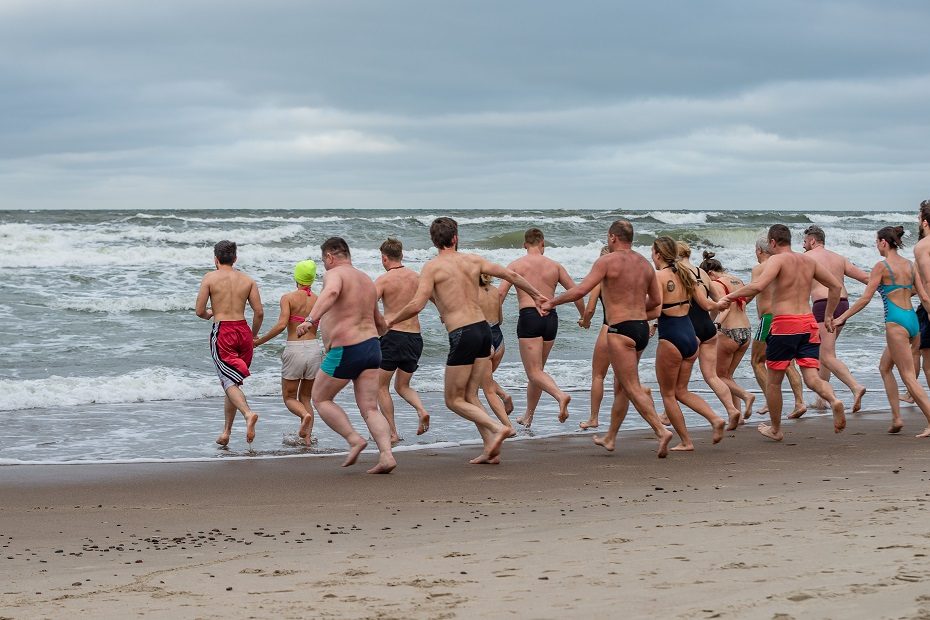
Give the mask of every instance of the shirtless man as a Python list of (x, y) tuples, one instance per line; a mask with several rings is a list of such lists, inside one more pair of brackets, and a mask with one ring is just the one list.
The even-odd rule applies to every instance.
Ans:
[(771, 424), (760, 424), (758, 431), (776, 442), (784, 438), (781, 428), (782, 399), (781, 388), (786, 371), (792, 360), (797, 360), (805, 384), (827, 401), (833, 412), (835, 432), (839, 433), (846, 427), (846, 421), (843, 403), (835, 395), (830, 385), (819, 377), (819, 329), (810, 308), (810, 293), (812, 281), (816, 280), (826, 287), (828, 293), (825, 314), (825, 328), (833, 332), (833, 312), (839, 300), (842, 284), (821, 264), (804, 254), (791, 251), (791, 234), (786, 226), (777, 224), (770, 227), (767, 237), (771, 254), (761, 274), (747, 285), (726, 295), (720, 302), (721, 308), (726, 308), (739, 297), (752, 297), (771, 287), (773, 316), (766, 345), (766, 365), (768, 369), (766, 396)]
[(381, 355), (378, 334), (384, 327), (384, 320), (377, 307), (377, 292), (374, 284), (368, 276), (352, 266), (348, 245), (341, 237), (331, 237), (321, 245), (322, 259), (326, 271), (323, 288), (307, 320), (296, 328), (299, 337), (315, 326), (321, 327), (327, 352), (315, 379), (311, 395), (312, 401), (324, 422), (349, 442), (349, 453), (342, 466), (353, 465), (368, 442), (355, 431), (346, 413), (333, 399), (352, 380), (357, 406), (380, 452), (378, 463), (366, 472), (372, 474), (387, 474), (397, 466), (391, 450), (390, 427), (378, 408), (377, 401)]
[[(531, 297), (526, 292), (518, 291), (519, 316), (517, 326), (517, 332), (520, 354), (528, 380), (526, 413), (516, 421), (528, 428), (531, 426), (536, 407), (543, 391), (553, 397), (559, 404), (559, 422), (564, 423), (569, 416), (568, 407), (571, 396), (559, 389), (552, 377), (543, 370), (554, 344), (558, 328), (558, 316), (554, 310), (545, 316), (540, 316)], [(561, 264), (545, 256), (545, 242), (543, 232), (538, 228), (530, 228), (524, 233), (526, 255), (507, 266), (523, 277), (548, 298), (553, 298), (557, 283), (567, 290), (576, 284)], [(510, 283), (506, 281), (500, 285), (500, 296), (502, 302), (510, 289)], [(579, 314), (583, 319), (585, 308), (582, 299), (574, 301)]]
[[(417, 393), (410, 385), (412, 376), (418, 367), (418, 362), (423, 350), (423, 344), (418, 317), (414, 316), (398, 324), (380, 337), (381, 357), (378, 402), (380, 409), (390, 426), (392, 444), (400, 441), (394, 419), (394, 407), (390, 392), (390, 383), (396, 372), (395, 392), (416, 410), (419, 420), (416, 434), (421, 435), (428, 431), (430, 418)], [(417, 273), (403, 265), (403, 245), (398, 239), (388, 238), (380, 247), (382, 265), (387, 273), (378, 277), (375, 282), (378, 298), (383, 304), (385, 316), (395, 315), (412, 297), (418, 287), (419, 277)]]
[(632, 250), (633, 228), (628, 220), (619, 219), (610, 226), (607, 239), (610, 252), (597, 260), (586, 277), (578, 284), (543, 306), (546, 310), (564, 303), (579, 300), (597, 285), (601, 284), (601, 298), (609, 327), (607, 335), (608, 351), (615, 378), (615, 399), (611, 409), (610, 429), (604, 439), (594, 436), (594, 442), (610, 451), (614, 451), (618, 430), (624, 418), (630, 401), (656, 434), (659, 444), (657, 454), (660, 459), (667, 456), (669, 443), (673, 436), (660, 422), (651, 398), (640, 384), (638, 372), (638, 363), (650, 337), (650, 329), (646, 319), (658, 317), (662, 297), (655, 271), (644, 257)]
[[(768, 376), (765, 364), (766, 341), (768, 336), (772, 318), (772, 289), (767, 289), (759, 292), (755, 299), (759, 323), (751, 347), (751, 364), (757, 382), (764, 396), (767, 390)], [(799, 417), (805, 413), (807, 408), (803, 400), (803, 387), (801, 377), (793, 363), (787, 368), (787, 375), (794, 397), (795, 402), (793, 410), (789, 417), (794, 418)], [(751, 270), (751, 279), (757, 279), (764, 269), (765, 263), (771, 255), (767, 235), (762, 235), (756, 242), (755, 252), (758, 264)], [(767, 405), (757, 413), (766, 414), (770, 411)], [(744, 415), (745, 420), (749, 418), (751, 412)]]
[(456, 220), (446, 217), (434, 219), (430, 227), (430, 237), (439, 254), (426, 264), (421, 273), (418, 289), (410, 302), (388, 321), (389, 329), (418, 314), (432, 297), (449, 334), (450, 350), (446, 364), (444, 397), (447, 408), (476, 425), (483, 441), (483, 453), (469, 462), (476, 464), (496, 464), (500, 462), (501, 445), (512, 431), (490, 417), (478, 398), (478, 389), (491, 364), (491, 330), (478, 303), (479, 274), (484, 273), (507, 280), (530, 295), (538, 305), (547, 300), (527, 280), (515, 272), (476, 255), (458, 252), (458, 232)]
[[(821, 366), (819, 372), (821, 379), (829, 382), (831, 372), (850, 389), (854, 397), (852, 412), (858, 412), (861, 408), (862, 399), (867, 390), (853, 377), (848, 368), (836, 355), (835, 344), (842, 330), (842, 326), (838, 326), (833, 333), (826, 330), (824, 324), (824, 312), (828, 290), (822, 285), (814, 280), (811, 290), (812, 310), (818, 324), (821, 342), (820, 353)], [(854, 265), (846, 258), (825, 248), (825, 232), (818, 226), (810, 226), (804, 232), (803, 246), (806, 254), (824, 266), (841, 284), (841, 297), (834, 313), (834, 320), (849, 308), (848, 295), (845, 285), (844, 278), (848, 276), (864, 284), (868, 282), (868, 274)], [(811, 405), (816, 409), (826, 409), (826, 403), (819, 398)], [(802, 414), (788, 416), (799, 418)]]
[[(227, 446), (237, 410), (241, 412), (246, 421), (246, 441), (251, 445), (255, 435), (255, 426), (259, 417), (249, 406), (241, 387), (245, 378), (249, 376), (249, 368), (253, 354), (253, 339), (258, 335), (263, 319), (263, 310), (258, 286), (252, 278), (234, 268), (237, 257), (237, 244), (226, 239), (214, 245), (214, 262), (216, 270), (205, 275), (201, 283), (195, 306), (196, 315), (204, 320), (214, 319), (210, 343), (212, 358), (225, 393), (224, 408), (225, 422), (223, 431), (216, 440), (217, 445)], [(244, 311), (247, 302), (253, 313), (251, 330), (246, 322)]]
[[(918, 242), (914, 247), (914, 262), (917, 273), (922, 280), (925, 290), (930, 290), (930, 260), (930, 199), (921, 201), (918, 218)], [(930, 319), (926, 310), (919, 304), (916, 310), (920, 330), (919, 347), (919, 354), (923, 362), (919, 365), (915, 355), (915, 369), (919, 370), (921, 365), (930, 388)], [(908, 395), (907, 402), (913, 402), (913, 398)]]

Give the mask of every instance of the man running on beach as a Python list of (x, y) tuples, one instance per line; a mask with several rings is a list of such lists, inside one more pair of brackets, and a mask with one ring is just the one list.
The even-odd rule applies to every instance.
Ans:
[[(217, 444), (227, 447), (237, 409), (246, 419), (246, 441), (251, 444), (255, 436), (255, 426), (259, 417), (249, 406), (241, 387), (245, 378), (250, 375), (249, 368), (253, 355), (253, 339), (258, 335), (263, 319), (263, 310), (258, 286), (252, 278), (234, 268), (237, 257), (237, 244), (224, 239), (214, 246), (214, 262), (216, 270), (205, 275), (201, 283), (195, 306), (196, 315), (205, 320), (213, 319), (210, 343), (212, 358), (225, 394), (224, 405), (225, 422), (223, 431), (216, 440)], [(253, 313), (251, 329), (246, 323), (244, 311), (247, 302)]]
[(771, 254), (761, 274), (747, 285), (726, 295), (720, 302), (722, 308), (726, 308), (739, 297), (751, 297), (772, 286), (772, 320), (766, 345), (766, 363), (768, 374), (766, 394), (771, 424), (760, 424), (758, 431), (776, 442), (784, 438), (780, 428), (782, 408), (781, 386), (787, 369), (792, 361), (796, 359), (806, 385), (829, 403), (833, 413), (835, 432), (840, 432), (847, 426), (843, 404), (835, 395), (830, 385), (819, 377), (819, 329), (810, 308), (810, 293), (812, 282), (816, 280), (825, 286), (828, 292), (825, 314), (825, 328), (833, 332), (833, 312), (839, 300), (841, 288), (839, 281), (822, 265), (810, 257), (791, 251), (791, 231), (784, 225), (777, 224), (770, 227), (767, 237)]
[(446, 364), (444, 397), (447, 408), (476, 425), (483, 440), (483, 453), (471, 460), (473, 464), (499, 464), (501, 445), (513, 430), (490, 418), (478, 398), (478, 389), (491, 364), (491, 331), (478, 302), (479, 274), (484, 273), (507, 280), (530, 295), (538, 305), (547, 300), (523, 277), (511, 270), (473, 254), (458, 252), (458, 232), (456, 220), (446, 217), (434, 219), (430, 227), (430, 237), (439, 254), (425, 265), (421, 273), (418, 289), (410, 302), (393, 317), (388, 317), (388, 329), (418, 314), (432, 297), (449, 334), (450, 350)]
[[(768, 337), (772, 318), (772, 289), (768, 288), (759, 292), (755, 297), (757, 312), (759, 319), (759, 324), (752, 343), (751, 354), (751, 365), (757, 382), (765, 397), (769, 380), (765, 363), (766, 341)], [(803, 386), (800, 374), (793, 363), (787, 367), (788, 381), (794, 396), (795, 404), (789, 418), (799, 417), (805, 413), (807, 408), (803, 400)], [(767, 234), (757, 238), (755, 252), (758, 264), (751, 269), (751, 280), (757, 279), (764, 269), (766, 262), (771, 256)], [(757, 413), (766, 414), (770, 411), (767, 405)], [(750, 414), (744, 415), (744, 419), (748, 419)]]
[[(930, 199), (920, 202), (918, 221), (918, 241), (914, 248), (914, 262), (917, 273), (922, 280), (925, 290), (930, 284)], [(919, 345), (919, 355), (922, 359), (919, 365), (916, 352), (915, 354), (915, 369), (919, 372), (922, 366), (929, 388), (930, 386), (930, 319), (926, 310), (922, 305), (918, 305), (916, 311), (920, 332)], [(901, 399), (913, 403), (913, 398), (906, 391)]]
[[(423, 344), (418, 317), (416, 315), (398, 324), (380, 337), (381, 357), (378, 402), (380, 409), (390, 426), (392, 444), (400, 441), (394, 419), (394, 407), (390, 392), (390, 382), (396, 372), (395, 391), (416, 410), (419, 420), (416, 434), (421, 435), (428, 431), (430, 418), (417, 393), (410, 385), (411, 377), (418, 367), (418, 362), (423, 350)], [(382, 302), (385, 316), (393, 316), (412, 298), (418, 287), (419, 277), (417, 273), (403, 265), (403, 247), (401, 241), (390, 237), (380, 247), (382, 264), (386, 272), (374, 280), (378, 296)]]
[[(543, 370), (554, 344), (558, 328), (558, 317), (555, 310), (541, 317), (533, 300), (527, 293), (518, 290), (519, 317), (517, 324), (517, 333), (521, 357), (528, 380), (526, 413), (516, 421), (529, 429), (542, 391), (553, 397), (559, 404), (559, 422), (564, 423), (569, 416), (568, 407), (571, 396), (559, 389), (553, 378)], [(566, 291), (576, 284), (561, 264), (545, 256), (545, 242), (543, 232), (535, 227), (525, 231), (524, 240), (525, 256), (511, 263), (508, 268), (521, 275), (549, 299), (554, 296), (556, 284), (561, 284)], [(505, 281), (499, 286), (501, 301), (505, 299), (511, 283)], [(584, 317), (584, 302), (580, 299), (575, 301), (580, 317)]]
[(579, 300), (597, 285), (601, 283), (601, 298), (609, 327), (607, 336), (609, 356), (619, 390), (615, 388), (615, 401), (612, 406), (610, 428), (604, 439), (594, 436), (594, 442), (610, 451), (614, 450), (618, 431), (626, 413), (629, 400), (656, 434), (659, 444), (657, 454), (660, 459), (667, 456), (669, 443), (674, 435), (660, 423), (652, 400), (639, 382), (638, 365), (642, 353), (649, 341), (650, 331), (647, 319), (658, 316), (662, 297), (654, 268), (639, 254), (632, 250), (633, 228), (628, 220), (618, 219), (610, 227), (608, 233), (609, 253), (598, 258), (588, 275), (578, 284), (542, 306), (547, 310), (561, 304)]
[(342, 467), (353, 465), (368, 442), (356, 432), (346, 413), (333, 399), (352, 380), (358, 408), (379, 450), (379, 461), (367, 474), (387, 474), (397, 466), (391, 450), (390, 427), (378, 408), (377, 401), (381, 355), (378, 336), (384, 325), (384, 320), (377, 307), (377, 292), (374, 284), (365, 273), (353, 267), (349, 247), (343, 238), (331, 237), (321, 245), (322, 259), (326, 271), (323, 288), (310, 316), (296, 330), (300, 337), (313, 326), (320, 325), (327, 351), (313, 385), (311, 397), (323, 421), (347, 441), (350, 448)]
[[(867, 390), (853, 377), (848, 368), (836, 355), (835, 345), (843, 326), (836, 327), (832, 333), (825, 328), (824, 317), (828, 291), (822, 284), (813, 281), (811, 288), (812, 311), (818, 324), (821, 343), (819, 378), (829, 382), (831, 372), (850, 389), (854, 397), (852, 412), (858, 412), (861, 408), (862, 399)], [(864, 284), (868, 283), (868, 274), (854, 265), (846, 258), (825, 248), (825, 233), (819, 226), (813, 225), (805, 229), (803, 246), (807, 255), (825, 267), (841, 284), (841, 295), (833, 316), (834, 320), (849, 308), (848, 295), (844, 282), (846, 275)], [(811, 406), (816, 409), (826, 409), (826, 403), (819, 397)], [(798, 418), (802, 414), (788, 416)]]

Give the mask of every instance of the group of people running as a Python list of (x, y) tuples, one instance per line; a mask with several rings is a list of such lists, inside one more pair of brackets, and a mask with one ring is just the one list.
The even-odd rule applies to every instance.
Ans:
[[(776, 441), (782, 440), (782, 382), (787, 373), (795, 396), (792, 419), (806, 413), (801, 381), (819, 397), (811, 406), (831, 409), (836, 433), (846, 428), (845, 407), (828, 382), (831, 373), (851, 389), (853, 413), (859, 410), (866, 390), (835, 355), (835, 342), (846, 320), (862, 310), (878, 290), (885, 306), (887, 346), (878, 364), (892, 411), (892, 434), (902, 430), (898, 386), (892, 371), (896, 366), (911, 399), (927, 417), (928, 427), (917, 437), (930, 437), (930, 399), (917, 379), (916, 360), (921, 348), (930, 350), (930, 327), (925, 310), (915, 313), (910, 302), (914, 293), (930, 308), (930, 200), (920, 206), (920, 241), (915, 248), (916, 267), (901, 255), (903, 227), (883, 227), (875, 237), (881, 259), (868, 274), (826, 247), (824, 230), (812, 225), (804, 232), (804, 253), (793, 252), (789, 228), (775, 224), (756, 243), (757, 264), (748, 284), (726, 270), (713, 253), (705, 252), (701, 264), (694, 266), (689, 245), (666, 236), (654, 239), (650, 262), (632, 249), (633, 226), (622, 218), (609, 226), (606, 246), (588, 274), (577, 284), (562, 265), (546, 256), (543, 231), (533, 227), (524, 234), (525, 255), (506, 267), (458, 250), (459, 238), (456, 220), (442, 216), (431, 223), (429, 235), (438, 252), (418, 273), (404, 265), (402, 242), (390, 238), (380, 246), (384, 274), (374, 280), (353, 266), (349, 246), (335, 236), (322, 243), (323, 287), (318, 295), (310, 288), (316, 279), (316, 262), (302, 260), (294, 269), (295, 289), (280, 298), (280, 320), (262, 336), (263, 311), (257, 284), (235, 267), (236, 244), (222, 240), (214, 248), (216, 270), (204, 276), (196, 304), (196, 315), (213, 321), (210, 350), (225, 392), (225, 426), (216, 443), (227, 445), (237, 411), (246, 418), (246, 441), (253, 441), (257, 419), (241, 389), (254, 349), (287, 330), (287, 341), (282, 356), (282, 393), (286, 407), (300, 419), (299, 436), (309, 446), (313, 441), (314, 406), (325, 423), (345, 439), (350, 447), (343, 466), (352, 465), (367, 445), (334, 398), (352, 381), (356, 403), (380, 454), (370, 473), (387, 473), (397, 466), (391, 448), (399, 439), (390, 387), (418, 412), (418, 435), (429, 431), (430, 416), (411, 384), (423, 347), (418, 314), (433, 301), (450, 338), (444, 381), (444, 403), (452, 411), (475, 424), (484, 447), (472, 463), (499, 463), (502, 442), (516, 433), (510, 419), (514, 401), (492, 376), (503, 356), (502, 303), (512, 285), (516, 288), (519, 313), (516, 332), (527, 379), (526, 410), (516, 421), (529, 428), (543, 391), (557, 400), (560, 423), (568, 420), (570, 398), (544, 369), (558, 332), (557, 305), (575, 303), (580, 327), (589, 328), (600, 303), (604, 315), (592, 357), (591, 411), (581, 429), (597, 428), (608, 367), (615, 373), (609, 429), (593, 442), (612, 451), (630, 402), (655, 432), (659, 455), (694, 449), (680, 405), (686, 406), (710, 422), (714, 444), (752, 415), (755, 396), (736, 382), (733, 373), (750, 347), (754, 372), (764, 395), (769, 422), (758, 425), (759, 432)], [(640, 384), (638, 364), (649, 340), (657, 331), (655, 370), (665, 415), (657, 414), (650, 389)], [(694, 362), (728, 415), (721, 419), (703, 398), (688, 389)], [(843, 282), (847, 276), (867, 284), (863, 296), (850, 307)], [(759, 324), (754, 331), (746, 307), (754, 299)], [(495, 416), (489, 415), (478, 396), (479, 388)], [(246, 303), (253, 309), (251, 326), (245, 320)], [(669, 448), (675, 433), (680, 443)]]

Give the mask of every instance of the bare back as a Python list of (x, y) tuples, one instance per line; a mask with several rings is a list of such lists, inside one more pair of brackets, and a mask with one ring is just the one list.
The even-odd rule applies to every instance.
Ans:
[[(392, 316), (399, 312), (414, 296), (419, 284), (419, 274), (405, 266), (391, 270), (379, 276), (375, 282), (377, 292), (383, 304), (385, 316)], [(391, 329), (395, 331), (411, 333), (420, 333), (421, 329), (417, 314), (395, 325)]]
[(458, 252), (441, 252), (438, 256), (430, 260), (424, 268), (423, 277), (431, 277), (433, 284), (433, 299), (448, 331), (486, 320), (478, 302), (478, 280), (483, 260), (477, 255)]
[[(759, 318), (766, 314), (771, 314), (773, 288), (769, 287), (760, 291), (754, 298), (755, 299), (757, 312)], [(751, 271), (751, 280), (756, 280), (763, 271), (767, 260), (754, 266)]]
[(776, 268), (777, 274), (771, 285), (773, 292), (771, 311), (774, 315), (803, 315), (811, 313), (810, 294), (817, 265), (816, 261), (812, 258), (796, 252), (790, 251), (773, 255), (766, 262), (766, 270)]
[[(316, 339), (317, 331), (316, 327), (311, 325), (309, 330), (302, 336), (297, 336), (297, 326), (310, 315), (317, 299), (315, 294), (307, 295), (306, 290), (298, 289), (282, 296), (281, 300), (282, 310), (282, 315), (287, 314), (287, 341), (308, 341)], [(289, 320), (292, 316), (296, 320)], [(297, 322), (297, 318), (302, 319)]]
[[(523, 276), (530, 283), (543, 295), (549, 298), (553, 298), (556, 285), (568, 276), (563, 276), (564, 268), (557, 262), (541, 254), (528, 254), (509, 264), (508, 268)], [(535, 307), (532, 297), (524, 291), (517, 289), (518, 303), (520, 309)], [(508, 282), (503, 286), (509, 286)]]
[[(598, 262), (603, 261), (605, 272), (602, 282), (601, 295), (608, 323), (614, 324), (629, 320), (645, 320), (647, 315), (646, 301), (650, 291), (656, 289), (656, 278), (654, 269), (644, 257), (631, 250), (617, 250), (599, 258)], [(660, 298), (656, 303), (662, 303)]]
[(232, 269), (219, 269), (205, 275), (202, 285), (201, 295), (205, 287), (215, 321), (236, 321), (245, 319), (245, 305), (251, 296), (257, 293), (257, 286), (253, 279), (242, 272)]
[(378, 336), (374, 315), (377, 310), (377, 292), (374, 282), (365, 274), (349, 264), (342, 264), (328, 270), (324, 278), (324, 289), (331, 284), (339, 287), (338, 295), (329, 311), (323, 316), (321, 327), (331, 347), (352, 345)]
[(501, 313), (500, 296), (497, 288), (490, 285), (486, 286), (479, 286), (478, 293), (478, 302), (486, 321), (492, 325), (501, 323), (502, 318)]
[[(845, 275), (847, 271), (847, 259), (839, 254), (828, 250), (821, 246), (818, 246), (808, 251), (804, 255), (818, 262), (832, 275), (841, 283), (841, 297), (847, 297), (848, 295), (845, 285)], [(811, 291), (810, 296), (812, 301), (826, 299), (828, 295), (828, 290), (824, 285), (813, 279), (811, 286)]]

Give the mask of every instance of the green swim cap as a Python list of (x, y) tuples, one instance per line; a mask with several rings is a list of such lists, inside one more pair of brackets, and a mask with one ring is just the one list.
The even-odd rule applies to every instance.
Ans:
[(314, 283), (316, 274), (316, 263), (312, 260), (305, 260), (296, 264), (294, 270), (294, 278), (297, 283), (301, 285), (309, 285)]

